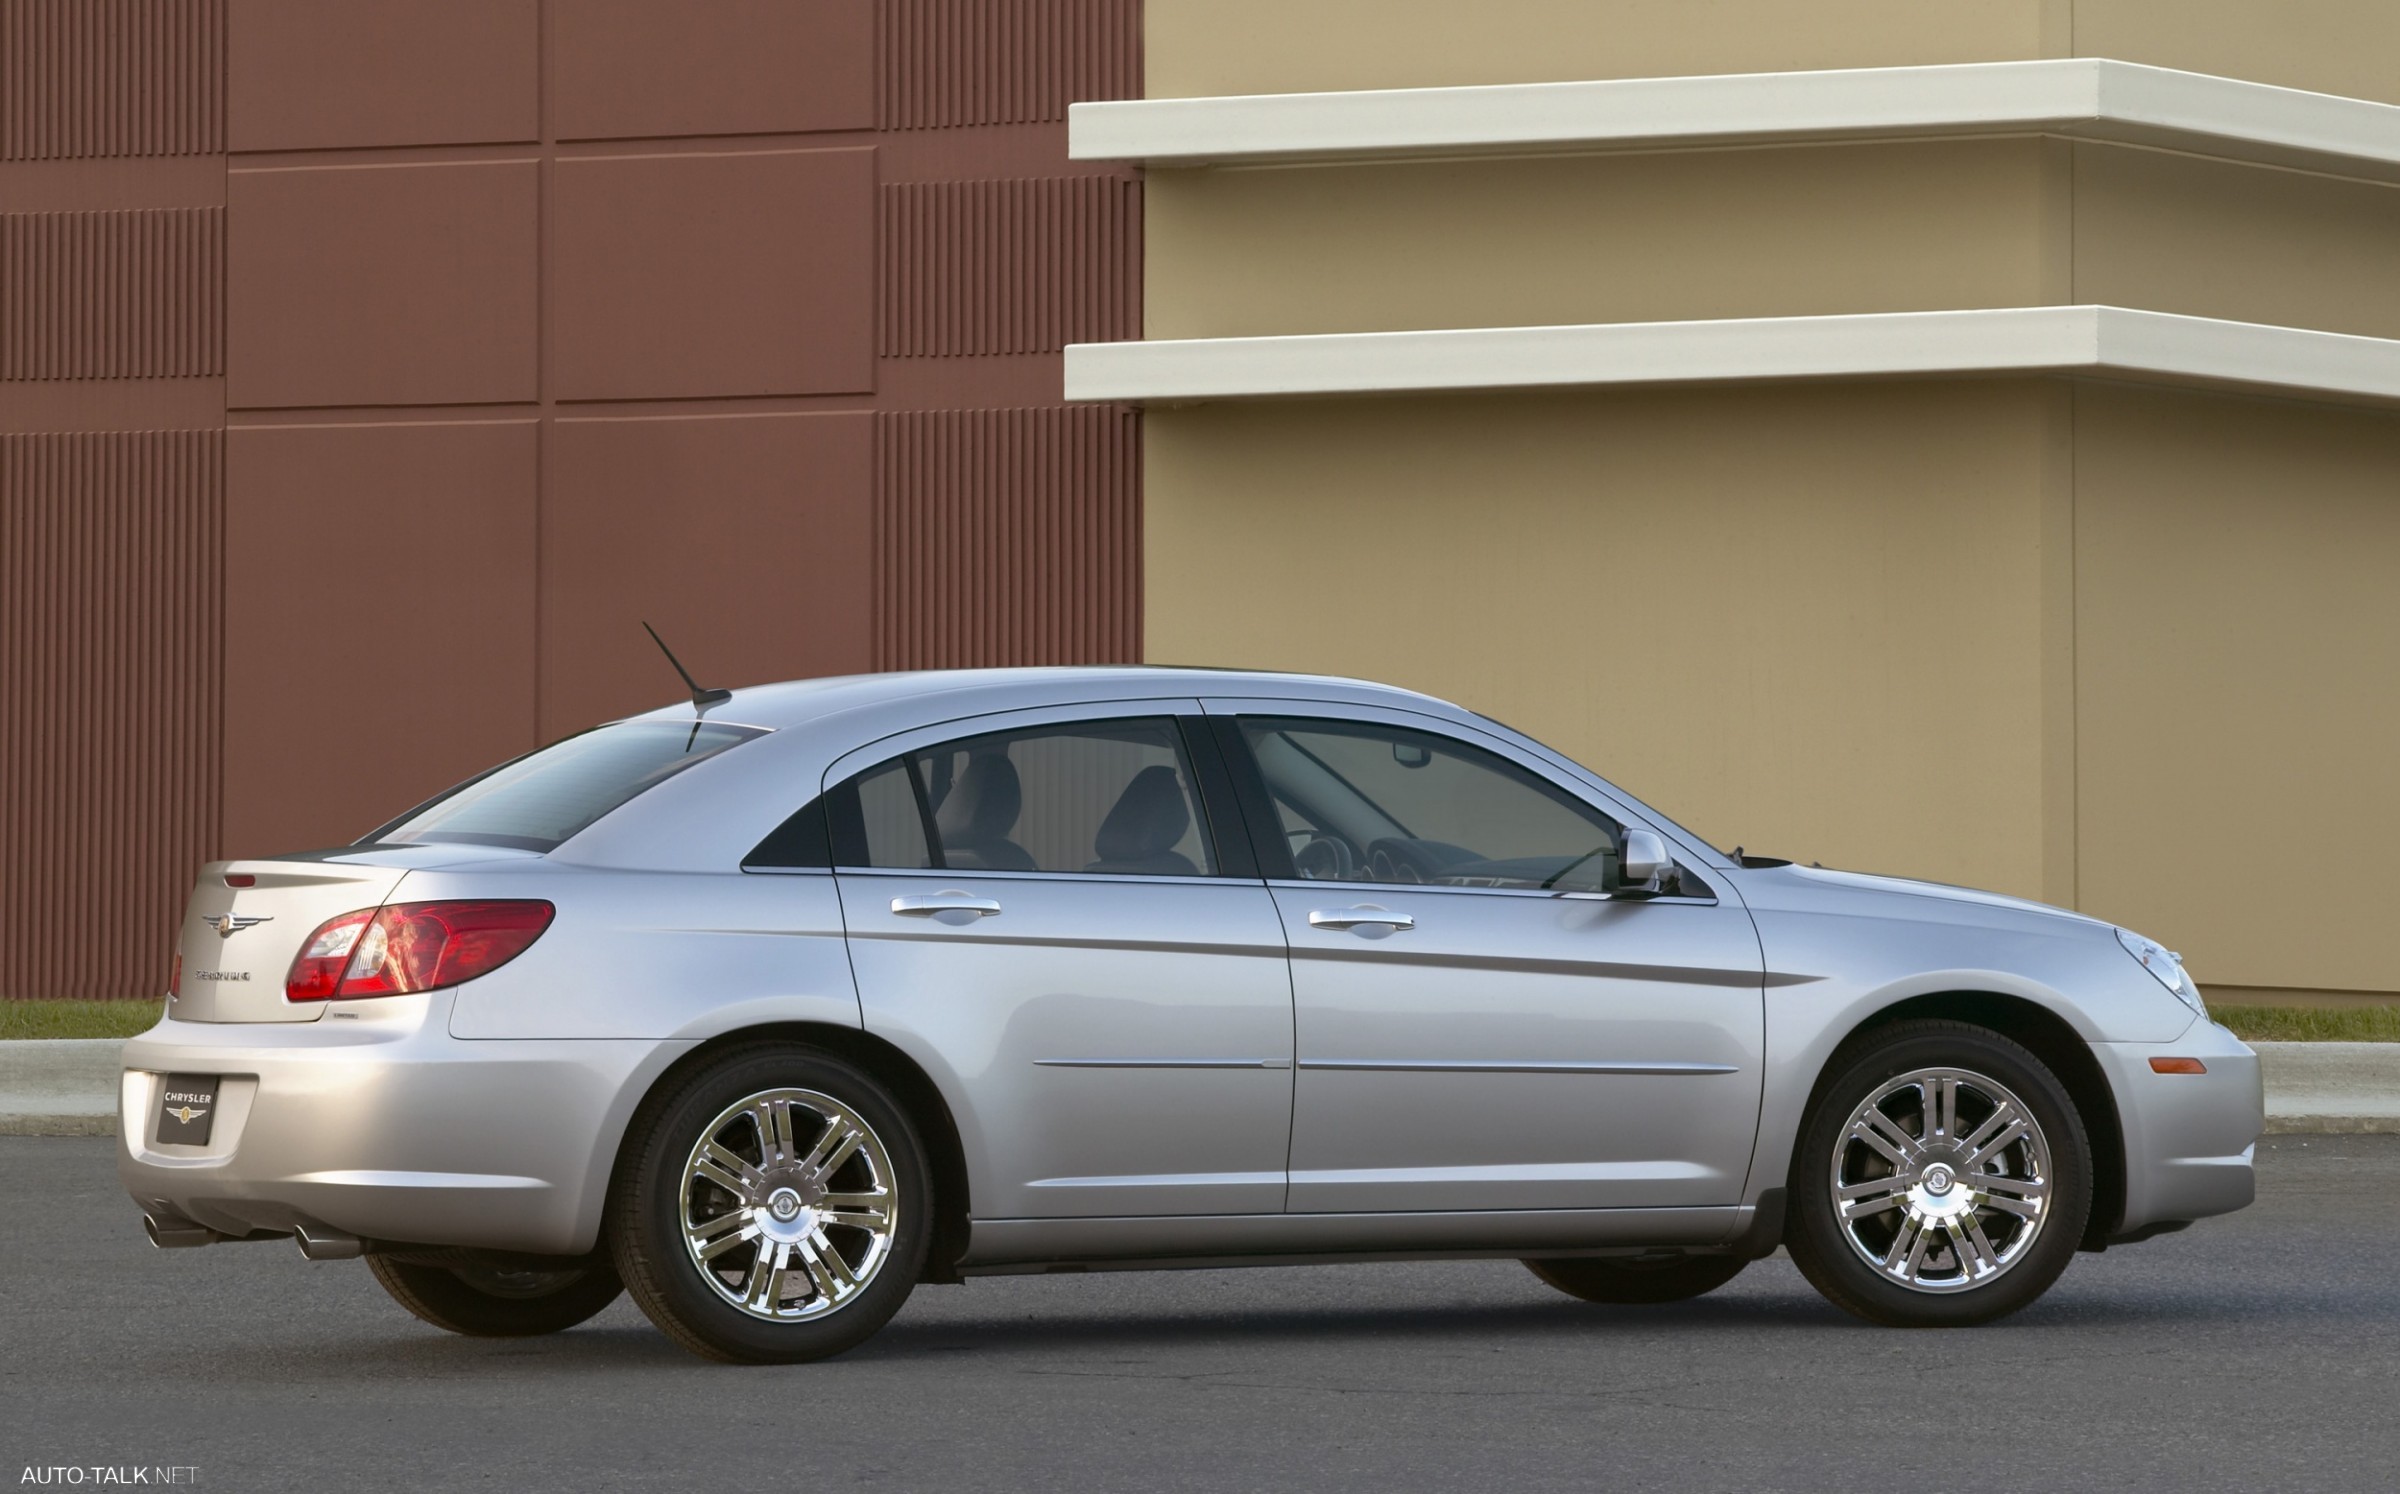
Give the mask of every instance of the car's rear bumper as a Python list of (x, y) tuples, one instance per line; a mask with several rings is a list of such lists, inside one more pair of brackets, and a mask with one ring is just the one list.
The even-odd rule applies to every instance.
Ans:
[[(2248, 1206), (2255, 1199), (2254, 1143), (2264, 1129), (2264, 1094), (2257, 1054), (2222, 1026), (2202, 1020), (2168, 1043), (2097, 1043), (2092, 1046), (2117, 1098), (2126, 1156), (2126, 1201), (2119, 1234), (2226, 1213)], [(2151, 1058), (2193, 1058), (2205, 1065), (2206, 1073), (2156, 1073)]]
[[(145, 1212), (231, 1235), (313, 1226), (370, 1239), (575, 1255), (595, 1245), (611, 1161), (635, 1103), (660, 1071), (693, 1045), (642, 1040), (461, 1041), (447, 1032), (450, 992), (349, 1003), (323, 1021), (304, 1024), (163, 1023), (125, 1045), (120, 1100), (119, 1178)], [(221, 1075), (217, 1113), (206, 1146), (166, 1145), (157, 1140), (160, 1083), (166, 1074)]]

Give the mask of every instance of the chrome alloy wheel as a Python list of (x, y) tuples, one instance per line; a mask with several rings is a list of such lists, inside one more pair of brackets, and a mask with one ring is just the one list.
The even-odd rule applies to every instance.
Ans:
[(2008, 1089), (1988, 1077), (1964, 1069), (1928, 1067), (1887, 1081), (1853, 1112), (1835, 1144), (1831, 1178), (1840, 1225), (1852, 1248), (1886, 1280), (1927, 1294), (1955, 1292), (1984, 1286), (2026, 1257), (2048, 1219), (2053, 1171), (2048, 1145), (2030, 1108)]
[(783, 1087), (754, 1094), (728, 1107), (703, 1129), (682, 1170), (679, 1221), (690, 1258), (720, 1298), (753, 1317), (778, 1322), (820, 1318), (848, 1304), (873, 1280), (889, 1254), (899, 1214), (893, 1166), (884, 1145), (858, 1113), (825, 1094)]

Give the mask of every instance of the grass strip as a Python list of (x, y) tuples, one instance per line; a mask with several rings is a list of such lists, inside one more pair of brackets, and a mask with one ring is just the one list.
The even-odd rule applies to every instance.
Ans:
[(2246, 1041), (2351, 1041), (2400, 1042), (2400, 1005), (2329, 1008), (2234, 1005), (2211, 1005), (2210, 1014)]
[(158, 1022), (164, 1002), (159, 999), (90, 1000), (29, 999), (25, 1000), (0, 1000), (0, 1040), (48, 1039), (123, 1038), (139, 1034)]

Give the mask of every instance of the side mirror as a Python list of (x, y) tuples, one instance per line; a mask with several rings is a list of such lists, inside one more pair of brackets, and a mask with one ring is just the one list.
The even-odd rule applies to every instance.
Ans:
[(1663, 837), (1648, 829), (1628, 828), (1625, 833), (1621, 855), (1620, 894), (1626, 893), (1655, 895), (1663, 891), (1666, 880), (1673, 875), (1675, 864)]

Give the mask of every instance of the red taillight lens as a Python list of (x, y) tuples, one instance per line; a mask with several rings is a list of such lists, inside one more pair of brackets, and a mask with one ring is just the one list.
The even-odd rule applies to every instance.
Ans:
[(290, 1001), (328, 1000), (338, 994), (347, 965), (363, 931), (376, 915), (376, 910), (364, 909), (342, 915), (323, 923), (310, 937), (296, 957), (287, 978), (286, 993)]
[(171, 998), (179, 996), (182, 962), (182, 956), (178, 950), (173, 957), (167, 995)]
[(459, 900), (398, 904), (341, 915), (319, 927), (296, 958), (287, 979), (286, 998), (295, 1001), (360, 998), (422, 991), (456, 984), (490, 972), (522, 953), (547, 928), (555, 914), (552, 903), (534, 900)]

